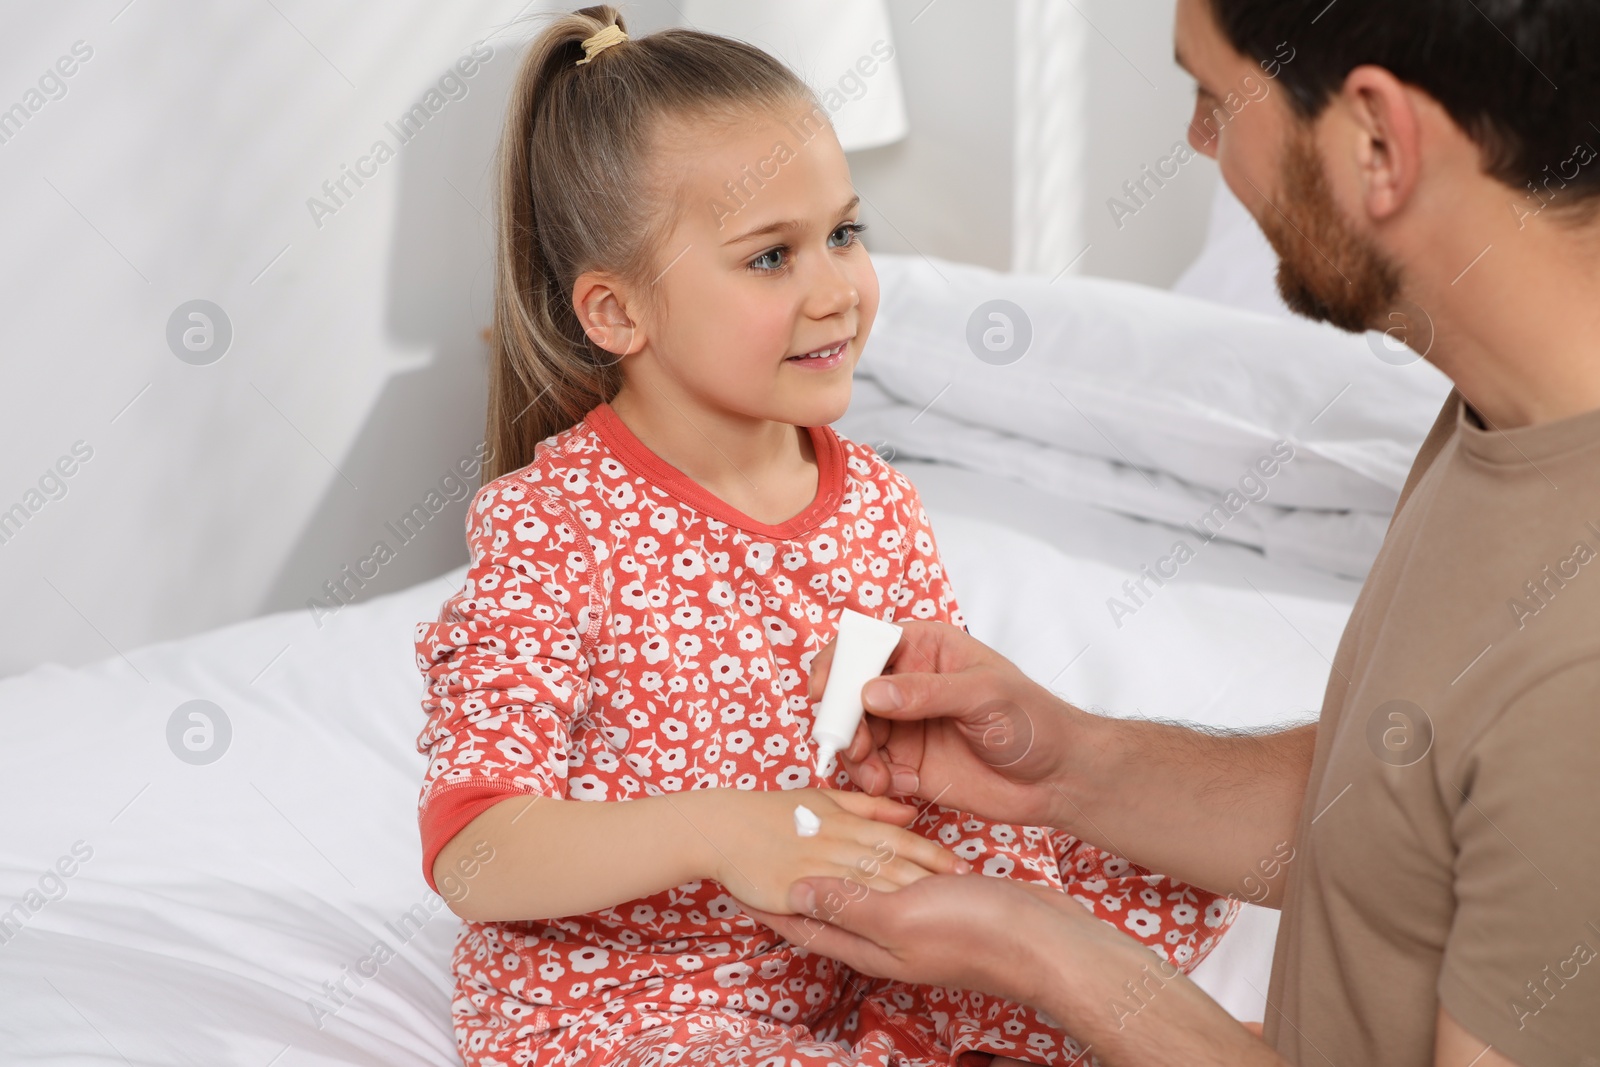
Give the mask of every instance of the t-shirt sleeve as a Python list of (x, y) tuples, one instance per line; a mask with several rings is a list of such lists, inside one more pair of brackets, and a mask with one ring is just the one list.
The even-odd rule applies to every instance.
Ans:
[(899, 504), (904, 526), (904, 542), (901, 546), (903, 565), (898, 581), (889, 587), (888, 594), (894, 605), (895, 620), (914, 619), (943, 621), (964, 628), (965, 620), (957, 602), (938, 549), (927, 513), (914, 486), (897, 471), (890, 476), (901, 497)]
[(1556, 672), (1519, 696), (1481, 737), (1441, 789), (1452, 810), (1452, 833), (1456, 849), (1454, 884), (1457, 903), (1440, 970), (1439, 995), (1443, 1005), (1464, 1029), (1519, 1064), (1577, 1063), (1600, 1050), (1600, 1013), (1595, 1010), (1600, 982), (1600, 773), (1600, 658), (1589, 658)]
[(594, 555), (581, 526), (565, 507), (534, 487), (502, 479), (475, 493), (466, 523), (470, 563), (462, 588), (442, 606), (438, 621), (418, 625), (414, 648), (426, 684), (422, 701), (427, 718), (416, 745), (429, 761), (418, 802), (425, 877), (437, 893), (432, 871), (438, 852), (479, 813), (512, 795), (564, 798), (567, 794), (567, 757), (573, 722), (585, 712), (598, 596)]

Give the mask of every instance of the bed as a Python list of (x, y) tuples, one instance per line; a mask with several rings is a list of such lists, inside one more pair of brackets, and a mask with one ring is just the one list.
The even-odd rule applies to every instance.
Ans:
[[(1185, 296), (1080, 279), (1024, 279), (918, 257), (879, 257), (885, 302), (843, 431), (878, 448), (919, 487), (972, 631), (1064, 697), (1107, 713), (1252, 728), (1315, 716), (1336, 644), (1405, 469), (1445, 389), (1424, 365), (1377, 358), (1366, 340)], [(314, 621), (305, 611), (274, 614), (71, 669), (49, 665), (0, 681), (0, 724), (9, 739), (0, 802), (10, 817), (0, 843), (0, 1058), (7, 1064), (451, 1065), (458, 1062), (450, 1025), (448, 960), (458, 922), (422, 880), (414, 806), (424, 764), (412, 745), (421, 722), (411, 634), (459, 586), (465, 567)], [(1251, 907), (1194, 977), (1239, 1019), (1262, 1019), (1276, 913)], [(1031, 340), (1022, 355), (972, 348), (970, 325), (1006, 325), (979, 314), (999, 299), (1023, 313)], [(1252, 472), (1264, 489), (1211, 530), (1202, 517)], [(1255, 462), (1279, 441), (1293, 440), (1297, 458), (1268, 474)], [(1191, 558), (1172, 562), (1177, 541), (1193, 542)]]

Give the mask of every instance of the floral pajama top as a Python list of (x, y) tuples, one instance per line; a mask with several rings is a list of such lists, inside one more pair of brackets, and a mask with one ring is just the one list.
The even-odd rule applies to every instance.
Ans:
[[(515, 794), (604, 803), (698, 788), (799, 789), (815, 786), (805, 671), (835, 631), (842, 606), (886, 619), (961, 620), (923, 509), (911, 484), (869, 450), (812, 427), (820, 480), (813, 504), (785, 524), (761, 524), (731, 508), (651, 453), (605, 404), (571, 429), (540, 444), (532, 463), (477, 490), (466, 521), (471, 563), (464, 584), (415, 635), (427, 718), (416, 745), (430, 760), (418, 802), (426, 879), (442, 846), (483, 810)], [(982, 995), (871, 979), (786, 941), (745, 914), (720, 883), (696, 881), (593, 913), (535, 922), (464, 923), (454, 951), (454, 1021), (459, 1050), (468, 1066), (677, 1063), (932, 1065), (954, 1063), (966, 1052), (1003, 1054), (1047, 1065), (1078, 1062), (1079, 1045), (1030, 1010)], [(1237, 903), (1159, 876), (1058, 831), (993, 823), (930, 804), (911, 829), (938, 840), (986, 874), (1061, 887), (1092, 912), (1188, 971), (1207, 953), (1235, 916)], [(841, 770), (830, 785), (855, 789)]]

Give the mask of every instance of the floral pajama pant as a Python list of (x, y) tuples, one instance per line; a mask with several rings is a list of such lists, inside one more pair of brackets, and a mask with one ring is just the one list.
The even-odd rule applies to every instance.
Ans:
[(964, 1067), (987, 1064), (992, 1053), (1051, 1067), (1077, 1067), (1088, 1063), (1080, 1046), (1029, 1009), (979, 994), (856, 976), (853, 982), (861, 998), (840, 1005), (812, 1026), (786, 1024), (763, 1016), (714, 1011), (687, 1015), (671, 1024), (643, 1031), (617, 1050), (607, 1064), (630, 1067), (663, 1067), (674, 1064), (741, 1067)]

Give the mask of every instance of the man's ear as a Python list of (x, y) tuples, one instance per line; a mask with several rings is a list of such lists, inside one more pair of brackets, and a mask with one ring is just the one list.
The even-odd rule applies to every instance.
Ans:
[(645, 339), (644, 331), (629, 310), (629, 293), (627, 287), (615, 276), (603, 272), (591, 271), (580, 275), (574, 284), (572, 300), (574, 310), (589, 339), (601, 348), (620, 358), (633, 354), (642, 347)]
[(1356, 167), (1361, 186), (1364, 206), (1372, 219), (1381, 221), (1399, 212), (1413, 196), (1420, 177), (1422, 132), (1413, 91), (1382, 66), (1362, 65), (1349, 72), (1340, 95), (1354, 125)]

